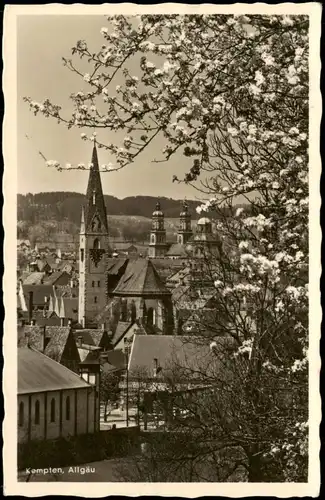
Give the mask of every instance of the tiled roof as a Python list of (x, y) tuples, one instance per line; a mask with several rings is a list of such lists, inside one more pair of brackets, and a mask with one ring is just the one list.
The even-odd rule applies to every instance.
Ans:
[(45, 297), (49, 297), (54, 294), (53, 293), (53, 287), (50, 285), (22, 285), (23, 287), (23, 292), (26, 300), (28, 301), (29, 292), (33, 292), (33, 304), (36, 305), (44, 305), (45, 303)]
[(70, 327), (59, 327), (53, 326), (55, 327), (50, 327), (46, 328), (46, 332), (50, 339), (44, 351), (44, 355), (45, 354), (56, 361), (60, 362), (70, 333)]
[(103, 337), (107, 336), (107, 331), (100, 329), (76, 329), (74, 332), (74, 337), (77, 342), (79, 337), (82, 337), (82, 344), (89, 346), (99, 347), (103, 338)]
[(38, 326), (60, 326), (61, 322), (60, 318), (57, 316), (55, 312), (48, 313), (50, 312), (47, 311), (45, 317), (43, 312), (44, 311), (40, 312), (34, 312), (33, 314), (33, 318), (36, 322), (37, 327)]
[(61, 285), (68, 285), (70, 281), (70, 277), (66, 272), (62, 271), (54, 271), (50, 276), (46, 277), (43, 281), (44, 284), (54, 285), (61, 277), (61, 279), (63, 278), (66, 283), (63, 284), (61, 281)]
[(121, 269), (128, 261), (128, 259), (124, 258), (108, 258), (107, 261), (107, 274), (112, 275), (117, 275)]
[(129, 262), (125, 272), (119, 281), (116, 287), (112, 293), (113, 295), (132, 296), (147, 296), (145, 295), (163, 296), (170, 295), (169, 291), (165, 286), (159, 276), (157, 271), (152, 263), (149, 259), (137, 259), (137, 260)]
[(178, 286), (172, 290), (172, 299), (176, 306), (182, 301), (182, 299), (186, 298), (188, 293), (190, 289), (190, 286), (188, 285), (182, 285)]
[(130, 321), (128, 322), (119, 321), (117, 324), (116, 329), (113, 336), (112, 341), (112, 345), (114, 346), (122, 339), (132, 325), (134, 323)]
[(18, 394), (27, 394), (48, 391), (70, 389), (78, 389), (90, 387), (83, 379), (64, 366), (45, 355), (35, 350), (21, 347), (18, 351)]
[(43, 272), (32, 272), (23, 278), (23, 284), (26, 285), (38, 285), (42, 284), (45, 273)]
[(44, 347), (44, 340), (45, 334), (43, 326), (31, 325), (26, 325), (18, 329), (18, 347), (31, 347), (40, 351), (43, 351)]
[(117, 349), (117, 350), (106, 351), (102, 356), (103, 363), (102, 364), (102, 369), (105, 371), (109, 371), (125, 369), (126, 367), (126, 363), (127, 359), (125, 354), (124, 353), (121, 349)]
[(78, 287), (72, 287), (69, 285), (53, 285), (55, 294), (57, 297), (61, 297), (63, 296), (67, 298), (71, 298), (78, 297)]
[[(91, 226), (94, 215), (97, 214), (106, 233), (108, 232), (107, 217), (106, 208), (103, 194), (101, 181), (98, 160), (96, 145), (94, 144), (91, 163), (93, 164), (90, 170), (87, 190), (86, 195), (87, 200), (85, 210), (85, 227), (86, 231), (91, 230)], [(96, 197), (96, 202), (97, 203), (93, 204), (93, 196), (94, 192)]]
[(174, 243), (176, 244), (172, 244), (166, 254), (168, 256), (187, 257), (188, 255), (183, 245), (179, 243)]
[(154, 378), (155, 358), (159, 369), (159, 379), (170, 376), (178, 377), (183, 380), (192, 380), (198, 378), (202, 378), (211, 376), (217, 372), (218, 376), (222, 376), (226, 364), (230, 358), (230, 352), (234, 345), (234, 340), (229, 337), (220, 337), (215, 340), (216, 344), (213, 352), (209, 344), (203, 337), (196, 337), (180, 336), (154, 335), (135, 335), (134, 338), (129, 361), (129, 368), (130, 376), (142, 373), (144, 377)]
[(83, 329), (79, 330), (75, 330), (74, 332), (74, 336), (78, 346), (78, 343), (79, 337), (82, 337), (82, 344), (91, 346), (95, 346), (93, 338), (91, 334), (91, 329)]

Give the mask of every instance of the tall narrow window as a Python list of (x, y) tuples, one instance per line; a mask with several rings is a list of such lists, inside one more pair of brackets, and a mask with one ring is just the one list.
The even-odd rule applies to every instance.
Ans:
[(97, 303), (97, 296), (95, 296), (94, 299), (94, 303)]
[(95, 285), (95, 281), (92, 281), (92, 287), (96, 286)]
[(100, 249), (100, 240), (97, 238), (96, 237), (93, 244), (93, 248), (96, 249)]
[(97, 284), (98, 287), (100, 287), (100, 281), (98, 281)]
[(36, 425), (40, 424), (40, 404), (39, 400), (36, 400), (35, 405), (35, 409), (34, 420)]
[(96, 191), (94, 188), (93, 193), (93, 205), (97, 204), (96, 203)]
[(55, 399), (53, 398), (51, 399), (50, 408), (50, 420), (51, 422), (55, 422)]
[(22, 402), (20, 402), (19, 407), (19, 426), (23, 426), (24, 424), (24, 403)]
[(67, 396), (66, 401), (66, 420), (70, 420), (70, 398), (71, 397)]
[(82, 263), (84, 260), (84, 249), (80, 249), (80, 259)]

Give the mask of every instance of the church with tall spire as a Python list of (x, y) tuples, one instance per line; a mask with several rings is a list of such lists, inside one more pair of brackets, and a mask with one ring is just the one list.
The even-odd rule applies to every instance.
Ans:
[(105, 307), (107, 298), (106, 290), (106, 279), (107, 259), (110, 255), (109, 240), (107, 216), (100, 175), (96, 143), (94, 143), (91, 165), (86, 196), (86, 203), (82, 210), (80, 232), (79, 257), (79, 298), (78, 319), (80, 324), (84, 327), (91, 325), (93, 319), (97, 315), (99, 310)]

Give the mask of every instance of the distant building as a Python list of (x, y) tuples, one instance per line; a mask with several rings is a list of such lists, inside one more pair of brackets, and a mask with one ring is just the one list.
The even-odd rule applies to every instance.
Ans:
[(164, 215), (161, 209), (160, 203), (157, 202), (155, 210), (152, 215), (152, 227), (150, 235), (149, 249), (148, 254), (151, 258), (161, 257), (165, 256), (168, 246), (166, 243), (166, 231), (164, 225)]
[(62, 437), (74, 436), (82, 434), (95, 433), (99, 428), (99, 415), (96, 388), (88, 383), (75, 373), (38, 351), (28, 348), (19, 348), (18, 353), (18, 442), (22, 443), (34, 440), (55, 439)]

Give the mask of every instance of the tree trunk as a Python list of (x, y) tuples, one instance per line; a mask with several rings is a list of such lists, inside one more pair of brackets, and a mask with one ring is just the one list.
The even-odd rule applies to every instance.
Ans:
[(263, 469), (262, 454), (257, 451), (256, 449), (255, 453), (252, 453), (248, 454), (248, 482), (265, 482), (264, 473)]

